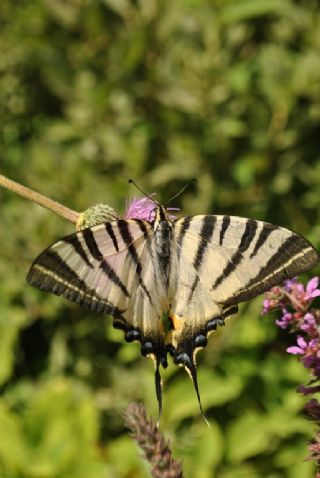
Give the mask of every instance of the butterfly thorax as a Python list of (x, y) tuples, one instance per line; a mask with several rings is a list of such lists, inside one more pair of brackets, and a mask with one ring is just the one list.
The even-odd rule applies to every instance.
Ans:
[(170, 253), (170, 249), (172, 234), (172, 224), (166, 213), (166, 210), (164, 206), (158, 206), (156, 213), (156, 217), (153, 225), (154, 231), (154, 244), (155, 250), (158, 260), (160, 271), (163, 276), (165, 280), (166, 286), (168, 285), (169, 275)]

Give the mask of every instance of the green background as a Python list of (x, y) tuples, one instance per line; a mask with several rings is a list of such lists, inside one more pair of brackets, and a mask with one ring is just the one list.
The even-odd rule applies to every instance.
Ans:
[[(1, 1), (0, 13), (0, 172), (79, 211), (102, 201), (123, 212), (127, 199), (138, 192), (126, 182), (132, 176), (141, 187), (165, 201), (194, 176), (199, 182), (175, 202), (182, 214), (223, 213), (262, 219), (296, 230), (319, 247), (320, 157), (320, 12), (317, 0), (135, 0), (41, 0)], [(0, 190), (0, 240), (0, 478), (145, 478), (150, 474), (123, 425), (122, 414), (131, 400), (142, 401), (151, 415), (156, 416), (152, 362), (141, 358), (138, 344), (125, 344), (121, 332), (112, 329), (110, 318), (93, 315), (64, 300), (32, 289), (24, 280), (29, 266), (38, 253), (58, 238), (75, 230), (72, 224), (6, 190)], [(304, 400), (295, 391), (298, 384), (307, 382), (309, 376), (295, 358), (286, 354), (285, 349), (295, 338), (277, 329), (271, 317), (260, 318), (261, 296), (242, 306), (240, 314), (227, 320), (227, 326), (213, 335), (205, 351), (199, 354), (199, 381), (204, 407), (212, 427), (208, 429), (199, 415), (197, 401), (187, 374), (171, 364), (164, 376), (164, 410), (161, 428), (171, 440), (176, 458), (183, 459), (186, 478), (312, 478), (315, 473), (313, 463), (306, 461), (306, 443), (315, 428), (300, 415)]]

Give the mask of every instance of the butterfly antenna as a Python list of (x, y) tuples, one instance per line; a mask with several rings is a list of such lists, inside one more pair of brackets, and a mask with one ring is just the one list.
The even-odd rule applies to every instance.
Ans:
[(168, 201), (164, 204), (166, 205), (168, 204), (182, 194), (187, 188), (193, 184), (197, 183), (197, 179), (196, 178), (192, 178), (185, 186)]
[(188, 364), (184, 364), (184, 366), (190, 377), (193, 383), (196, 393), (200, 410), (201, 414), (202, 417), (209, 428), (211, 428), (210, 424), (205, 415), (203, 411), (198, 385), (197, 376), (197, 370), (194, 361), (189, 360), (191, 361), (188, 361)]
[(157, 359), (155, 373), (155, 381), (156, 395), (158, 403), (158, 412), (157, 429), (159, 426), (159, 424), (162, 412), (162, 389), (161, 378), (159, 370), (160, 363)]
[(160, 205), (153, 197), (148, 194), (143, 191), (134, 181), (133, 179), (129, 179), (128, 181), (129, 183), (134, 185), (143, 195), (147, 197), (152, 201), (158, 206)]

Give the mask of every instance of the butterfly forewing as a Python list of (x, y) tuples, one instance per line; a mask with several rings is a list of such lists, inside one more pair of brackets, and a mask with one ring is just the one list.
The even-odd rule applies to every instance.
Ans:
[[(124, 330), (128, 340), (140, 340), (142, 344), (148, 341), (157, 348), (164, 348), (164, 338), (161, 318), (163, 305), (166, 300), (163, 284), (159, 283), (153, 263), (152, 229), (149, 223), (137, 220), (121, 220), (88, 228), (71, 235), (57, 242), (40, 254), (31, 267), (27, 279), (33, 286), (65, 297), (93, 311), (113, 315), (115, 326)], [(150, 354), (153, 347), (149, 346)]]
[(289, 230), (259, 221), (237, 217), (208, 215), (182, 219), (175, 222), (172, 258), (176, 272), (171, 273), (172, 297), (172, 314), (177, 325), (172, 334), (173, 345), (181, 351), (191, 336), (189, 347), (196, 348), (195, 339), (198, 335), (206, 335), (210, 330), (210, 324), (215, 317), (222, 317), (231, 311), (230, 307), (257, 295), (288, 278), (295, 276), (309, 269), (319, 261), (319, 254), (307, 240)]

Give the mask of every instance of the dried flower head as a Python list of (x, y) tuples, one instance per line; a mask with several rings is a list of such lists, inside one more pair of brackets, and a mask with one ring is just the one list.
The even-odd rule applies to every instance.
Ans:
[(151, 466), (151, 473), (154, 478), (183, 478), (181, 463), (173, 459), (169, 444), (153, 421), (147, 419), (146, 412), (142, 404), (131, 403), (128, 407), (124, 415), (125, 424), (131, 431), (133, 437), (144, 453), (145, 457)]
[(84, 212), (80, 213), (78, 220), (76, 224), (76, 229), (80, 230), (100, 224), (105, 222), (119, 219), (119, 217), (113, 208), (105, 204), (97, 204), (85, 210)]

